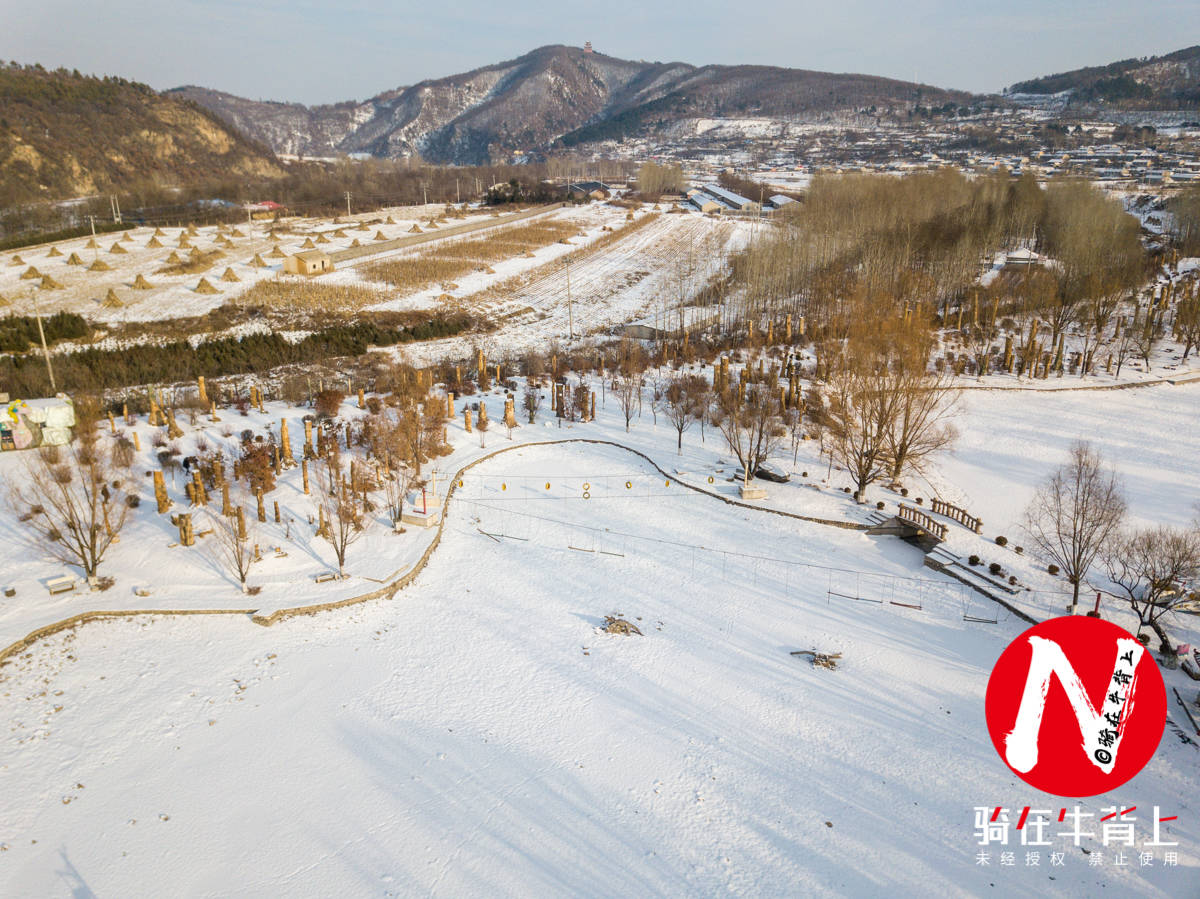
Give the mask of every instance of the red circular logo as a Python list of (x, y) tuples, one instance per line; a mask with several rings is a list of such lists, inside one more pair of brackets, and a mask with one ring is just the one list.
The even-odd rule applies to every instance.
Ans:
[(1003, 760), (1024, 782), (1044, 792), (1067, 797), (1091, 796), (1117, 788), (1137, 774), (1154, 754), (1165, 728), (1166, 698), (1162, 677), (1149, 651), (1127, 631), (1107, 621), (1080, 616), (1054, 618), (1032, 627), (1010, 643), (993, 668), (986, 695), (986, 719), (992, 742)]

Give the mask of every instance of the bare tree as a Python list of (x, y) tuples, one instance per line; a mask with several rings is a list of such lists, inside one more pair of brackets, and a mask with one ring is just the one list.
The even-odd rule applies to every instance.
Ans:
[(860, 365), (842, 365), (831, 375), (827, 391), (828, 407), (825, 417), (831, 442), (831, 453), (850, 473), (856, 484), (855, 498), (861, 501), (867, 487), (889, 471), (888, 440), (893, 428), (896, 394), (892, 391), (881, 389), (878, 378), (868, 369)]
[[(233, 515), (222, 515), (215, 511), (207, 510), (214, 539), (209, 545), (214, 559), (234, 576), (243, 593), (248, 592), (247, 580), (250, 569), (255, 560), (253, 549), (258, 521), (253, 517)], [(239, 496), (232, 500), (235, 510), (243, 508), (242, 503), (245, 497)], [(245, 536), (240, 531), (241, 527), (245, 527)]]
[(626, 432), (630, 431), (630, 424), (639, 404), (641, 391), (642, 374), (638, 373), (624, 374), (617, 379), (614, 385), (614, 392), (617, 397), (618, 403), (624, 417)]
[(319, 478), (320, 506), (324, 514), (325, 537), (331, 544), (338, 562), (339, 576), (344, 577), (344, 568), (348, 547), (359, 539), (365, 531), (368, 521), (363, 514), (353, 487), (345, 481), (341, 456), (334, 441), (333, 447), (324, 458), (325, 477)]
[(1070, 613), (1076, 613), (1081, 585), (1093, 563), (1117, 531), (1127, 510), (1121, 483), (1115, 471), (1104, 467), (1100, 453), (1087, 441), (1077, 441), (1070, 449), (1068, 461), (1054, 472), (1037, 491), (1026, 510), (1024, 527), (1035, 544), (1060, 566), (1074, 589)]
[(662, 392), (665, 416), (677, 433), (677, 452), (682, 453), (682, 436), (701, 416), (699, 405), (708, 389), (707, 381), (699, 375), (691, 374), (673, 378)]
[(10, 489), (9, 503), (52, 556), (65, 564), (80, 566), (90, 581), (96, 577), (98, 567), (125, 524), (132, 492), (126, 487), (123, 474), (113, 462), (111, 450), (101, 445), (97, 424), (97, 404), (89, 399), (81, 399), (76, 405), (77, 422), (74, 443), (65, 447), (44, 447), (29, 453), (26, 463), (26, 477)]
[(883, 435), (891, 480), (897, 482), (906, 468), (921, 472), (927, 459), (950, 448), (957, 436), (957, 431), (948, 420), (955, 412), (959, 391), (953, 387), (953, 376), (947, 372), (933, 373), (909, 370), (894, 373), (879, 380), (879, 389), (894, 391), (895, 395), (888, 404), (892, 410)]
[(718, 396), (715, 423), (724, 437), (730, 450), (737, 458), (743, 469), (743, 482), (747, 485), (759, 467), (777, 448), (785, 432), (779, 417), (777, 398), (766, 384), (752, 384), (747, 387), (744, 402), (739, 401), (738, 390), (730, 389)]
[(1138, 617), (1140, 627), (1150, 626), (1160, 639), (1162, 652), (1170, 652), (1170, 643), (1159, 621), (1189, 598), (1183, 585), (1200, 574), (1200, 532), (1193, 529), (1181, 529), (1160, 525), (1119, 536), (1104, 552), (1104, 560), (1108, 576), (1119, 589), (1122, 597)]

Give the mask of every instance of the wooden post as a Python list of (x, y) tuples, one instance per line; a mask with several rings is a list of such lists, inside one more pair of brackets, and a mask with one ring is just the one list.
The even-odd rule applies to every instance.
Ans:
[(258, 522), (265, 522), (266, 518), (265, 507), (262, 489), (256, 491), (257, 513)]
[(446, 418), (454, 418), (454, 392), (448, 392), (446, 398)]
[(282, 417), (281, 421), (280, 438), (280, 442), (282, 449), (282, 455), (283, 461), (289, 468), (294, 467), (295, 462), (290, 443), (290, 438), (287, 419)]
[(194, 529), (191, 517), (191, 513), (179, 513), (176, 517), (178, 526), (179, 540), (180, 545), (187, 547), (193, 546), (195, 542)]
[(305, 433), (305, 441), (303, 453), (305, 458), (311, 458), (315, 455), (312, 440), (312, 421), (306, 419), (304, 423)]
[(193, 472), (194, 498), (197, 505), (206, 505), (208, 500), (206, 490), (202, 479), (201, 474), (198, 470)]
[(472, 433), (472, 417), (470, 407), (464, 407), (464, 428), (466, 433)]
[(231, 513), (231, 509), (229, 493), (229, 486), (227, 482), (221, 484), (222, 500), (222, 507), (221, 514), (228, 517)]
[(792, 341), (792, 314), (787, 312), (785, 320), (785, 342), (790, 345)]
[(215, 402), (210, 400), (210, 420), (214, 422), (221, 421), (217, 413)]
[(153, 472), (153, 482), (158, 514), (165, 514), (169, 508), (170, 502), (165, 487), (163, 473), (161, 469)]
[(248, 538), (243, 507), (239, 506), (236, 510), (237, 524), (237, 536), (240, 541), (246, 541)]
[(204, 376), (199, 376), (197, 380), (198, 388), (198, 398), (201, 405), (209, 405), (209, 399), (206, 390), (206, 384)]
[(359, 409), (365, 409), (365, 394), (363, 388), (359, 388), (357, 394), (358, 392), (358, 405)]
[(274, 520), (277, 524), (281, 522), (281, 515), (279, 503), (278, 501), (274, 501)]
[(302, 464), (303, 491), (305, 495), (310, 495), (309, 471), (307, 458), (303, 458)]
[(139, 435), (137, 431), (133, 431), (132, 434), (135, 451), (140, 452), (141, 450), (140, 443), (140, 439)]
[(596, 407), (595, 394), (594, 390), (590, 392), (590, 420), (595, 420), (596, 416)]
[(481, 400), (479, 412), (479, 424), (486, 426), (488, 419), (486, 404)]
[(107, 413), (110, 424), (110, 433), (116, 434), (115, 421), (114, 414), (110, 411)]

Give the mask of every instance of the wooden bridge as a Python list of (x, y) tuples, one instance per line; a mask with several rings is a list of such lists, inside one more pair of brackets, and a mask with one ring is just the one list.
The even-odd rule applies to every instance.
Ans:
[(931, 501), (931, 506), (934, 513), (947, 517), (963, 525), (978, 534), (982, 534), (982, 520), (969, 514), (965, 509), (936, 498)]

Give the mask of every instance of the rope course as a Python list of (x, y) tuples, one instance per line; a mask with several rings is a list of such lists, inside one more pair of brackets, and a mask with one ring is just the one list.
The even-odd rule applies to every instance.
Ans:
[[(559, 544), (569, 550), (624, 558), (638, 545), (652, 552), (656, 546), (673, 551), (676, 559), (690, 558), (693, 579), (708, 578), (707, 565), (724, 580), (729, 580), (728, 565), (731, 560), (747, 562), (749, 582), (781, 590), (786, 597), (796, 595), (802, 590), (811, 596), (813, 584), (823, 575), (827, 605), (842, 602), (867, 607), (885, 608), (897, 614), (927, 614), (972, 624), (1000, 625), (1016, 617), (1010, 610), (993, 603), (965, 584), (914, 576), (883, 574), (745, 551), (734, 550), (572, 522), (529, 511), (529, 497), (475, 499), (456, 493), (452, 501), (473, 509), (472, 525), (490, 517), (496, 524), (478, 528), (492, 539), (507, 538), (552, 548)], [(1066, 594), (1046, 594), (1050, 603), (1061, 602)], [(534, 492), (537, 500), (579, 498), (575, 497), (547, 497), (544, 493)], [(594, 487), (595, 478), (582, 482)], [(1026, 598), (1041, 598), (1032, 592)]]

